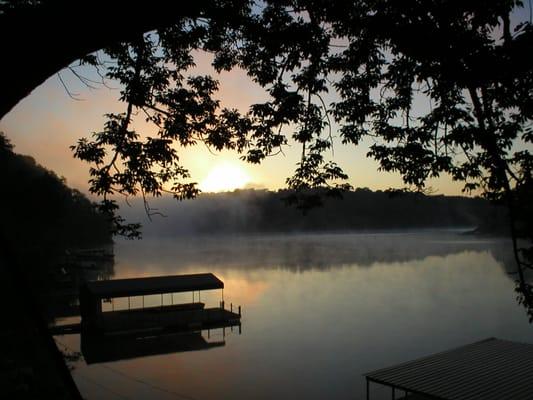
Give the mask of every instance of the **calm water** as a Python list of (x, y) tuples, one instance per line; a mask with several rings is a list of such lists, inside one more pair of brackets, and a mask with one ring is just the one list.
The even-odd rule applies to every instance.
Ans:
[[(91, 399), (137, 398), (186, 399), (363, 399), (365, 385), (362, 373), (489, 337), (533, 342), (533, 326), (528, 324), (524, 311), (516, 304), (513, 279), (505, 270), (513, 268), (507, 242), (461, 235), (450, 232), (423, 233), (295, 235), (254, 237), (167, 239), (117, 243), (116, 249), (115, 278), (202, 272), (213, 272), (225, 282), (224, 300), (243, 306), (242, 333), (226, 331), (224, 346), (202, 351), (181, 352), (92, 365), (79, 361), (74, 364), (73, 376), (85, 397)], [(79, 349), (79, 335), (57, 337), (63, 343), (73, 349)], [(220, 293), (202, 294), (202, 301), (217, 305)], [(390, 399), (390, 389), (381, 392), (376, 385), (372, 399)], [(210, 341), (222, 340), (222, 331), (210, 332)]]

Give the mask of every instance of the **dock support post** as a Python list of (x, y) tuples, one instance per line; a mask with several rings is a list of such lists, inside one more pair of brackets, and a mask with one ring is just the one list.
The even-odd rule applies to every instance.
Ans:
[(173, 306), (173, 293), (171, 293), (171, 303)]
[(225, 307), (225, 303), (223, 299), (221, 303), (221, 307), (224, 311)]
[(144, 294), (142, 297), (142, 306), (143, 310), (145, 306), (144, 299), (145, 301), (144, 296)]
[(238, 306), (238, 315), (241, 316), (241, 306)]
[(225, 338), (225, 327), (223, 327), (223, 338)]
[(395, 387), (392, 387), (392, 400), (395, 400), (396, 398), (395, 391)]
[(130, 310), (130, 298), (128, 295), (128, 310)]
[(163, 306), (163, 293), (161, 293), (161, 309)]
[(232, 312), (233, 311), (232, 308), (232, 303), (230, 303), (230, 311)]
[(239, 322), (239, 335), (241, 335), (241, 325)]
[(370, 394), (369, 385), (370, 387), (369, 382), (370, 384), (368, 377), (366, 380), (366, 400), (370, 400)]

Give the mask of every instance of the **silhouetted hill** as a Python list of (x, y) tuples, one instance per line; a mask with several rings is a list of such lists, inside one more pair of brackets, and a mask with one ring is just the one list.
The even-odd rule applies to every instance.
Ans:
[(3, 237), (10, 242), (11, 247), (17, 250), (26, 250), (37, 247), (73, 247), (104, 244), (112, 242), (109, 227), (105, 218), (95, 210), (94, 206), (82, 193), (67, 186), (64, 180), (52, 172), (37, 164), (32, 157), (15, 154), (8, 140), (0, 132), (0, 177), (3, 189), (0, 198), (1, 232)]
[[(143, 233), (168, 236), (186, 234), (251, 233), (374, 230), (394, 230), (440, 228), (469, 228), (474, 229), (489, 221), (494, 225), (503, 225), (505, 220), (505, 211), (494, 206), (484, 199), (455, 196), (430, 196), (414, 193), (405, 193), (393, 196), (387, 191), (374, 191), (364, 188), (345, 193), (343, 199), (326, 199), (323, 206), (309, 210), (306, 214), (292, 206), (287, 206), (283, 200), (291, 193), (286, 190), (275, 192), (264, 190), (237, 190), (232, 192), (202, 194), (198, 199), (177, 204), (169, 198), (160, 199), (150, 204), (168, 217), (164, 218), (154, 217), (152, 223), (143, 222)], [(135, 206), (131, 209), (125, 208), (126, 217), (135, 221), (145, 219), (140, 207)]]

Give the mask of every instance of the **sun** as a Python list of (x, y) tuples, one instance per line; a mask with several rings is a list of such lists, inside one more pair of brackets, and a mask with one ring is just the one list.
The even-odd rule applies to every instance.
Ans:
[(204, 180), (200, 183), (199, 188), (205, 192), (214, 192), (231, 191), (237, 189), (244, 188), (250, 181), (249, 175), (241, 168), (231, 164), (225, 163), (216, 166), (212, 169)]

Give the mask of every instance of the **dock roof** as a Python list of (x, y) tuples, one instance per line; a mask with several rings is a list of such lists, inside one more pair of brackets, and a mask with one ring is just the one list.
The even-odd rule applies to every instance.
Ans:
[(500, 400), (505, 399), (524, 400), (533, 398), (533, 344), (525, 344), (499, 339), (492, 338), (419, 359), (364, 374), (368, 380), (386, 385), (415, 394), (426, 396), (430, 399), (451, 400)]
[(95, 281), (87, 282), (86, 287), (88, 291), (92, 296), (100, 298), (106, 298), (136, 296), (158, 294), (184, 292), (217, 289), (223, 289), (225, 284), (212, 273), (148, 277), (127, 279), (122, 279)]

